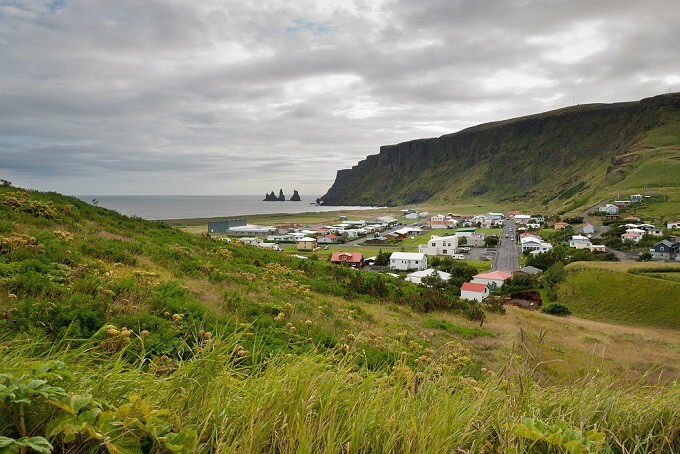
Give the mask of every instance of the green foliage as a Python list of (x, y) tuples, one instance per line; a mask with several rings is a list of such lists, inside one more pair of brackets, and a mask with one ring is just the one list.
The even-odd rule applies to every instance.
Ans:
[(535, 418), (524, 418), (521, 423), (515, 424), (513, 428), (514, 433), (519, 437), (533, 442), (530, 447), (531, 450), (548, 450), (554, 447), (563, 449), (567, 452), (574, 453), (580, 453), (598, 451), (605, 446), (606, 438), (606, 433), (595, 430), (589, 430), (584, 432), (576, 428), (569, 427), (565, 422), (559, 420), (552, 424), (547, 424)]
[(571, 311), (566, 305), (559, 303), (549, 303), (541, 308), (541, 312), (552, 315), (561, 316), (567, 316), (571, 315)]
[(484, 245), (488, 248), (496, 247), (498, 245), (499, 241), (499, 240), (498, 236), (494, 235), (487, 235), (484, 240)]

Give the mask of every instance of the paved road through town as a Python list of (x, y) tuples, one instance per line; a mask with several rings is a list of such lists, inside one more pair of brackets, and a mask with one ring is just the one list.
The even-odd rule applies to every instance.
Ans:
[(518, 248), (515, 241), (516, 230), (514, 221), (506, 220), (504, 223), (501, 237), (497, 249), (496, 256), (491, 268), (491, 271), (504, 271), (509, 273), (519, 269), (519, 255)]

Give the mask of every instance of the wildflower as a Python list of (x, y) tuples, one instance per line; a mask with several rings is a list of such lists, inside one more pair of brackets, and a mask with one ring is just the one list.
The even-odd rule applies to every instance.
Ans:
[(275, 317), (275, 321), (278, 322), (280, 322), (284, 317), (285, 319), (285, 314), (283, 312), (279, 312), (279, 314)]
[(141, 336), (145, 336), (149, 335), (149, 331), (147, 330), (142, 330), (140, 333)]
[(310, 320), (306, 320), (305, 323), (307, 326), (311, 326), (312, 325), (312, 321)]
[(120, 333), (117, 329), (113, 328), (109, 328), (111, 329), (107, 330), (107, 334), (110, 336), (116, 336), (120, 334)]
[(9, 299), (17, 299), (17, 296), (15, 294), (11, 293), (8, 296)]
[(182, 315), (177, 313), (176, 313), (172, 315), (172, 319), (176, 321), (178, 321), (182, 319)]

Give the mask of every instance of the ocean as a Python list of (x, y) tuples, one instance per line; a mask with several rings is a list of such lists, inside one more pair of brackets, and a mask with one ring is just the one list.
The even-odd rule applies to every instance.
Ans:
[(97, 201), (97, 206), (114, 210), (124, 215), (140, 217), (149, 220), (229, 217), (241, 215), (272, 214), (284, 213), (289, 214), (308, 212), (322, 212), (344, 210), (362, 210), (375, 208), (369, 207), (349, 206), (345, 207), (331, 206), (319, 206), (314, 203), (318, 196), (303, 196), (301, 202), (263, 202), (263, 196), (167, 196), (131, 196), (79, 195), (78, 198), (89, 203), (93, 203), (93, 199)]

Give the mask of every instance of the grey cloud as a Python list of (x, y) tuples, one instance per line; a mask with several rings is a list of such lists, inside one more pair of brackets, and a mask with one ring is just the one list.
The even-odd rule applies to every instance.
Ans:
[(576, 102), (611, 102), (637, 99), (669, 90), (668, 81), (680, 84), (680, 11), (672, 0), (631, 1), (473, 0), (365, 0), (324, 5), (311, 0), (297, 2), (177, 1), (111, 1), (74, 0), (63, 2), (24, 2), (0, 7), (0, 174), (21, 183), (85, 193), (257, 193), (272, 186), (294, 185), (306, 193), (322, 193), (331, 184), (337, 169), (348, 167), (385, 144), (452, 132), (474, 124), (558, 108)]

